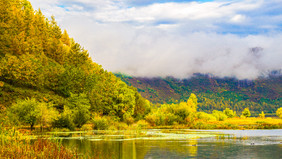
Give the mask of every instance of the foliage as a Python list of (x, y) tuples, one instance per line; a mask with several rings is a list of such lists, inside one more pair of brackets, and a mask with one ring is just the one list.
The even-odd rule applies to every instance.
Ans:
[(33, 98), (31, 99), (19, 100), (16, 104), (12, 105), (12, 106), (9, 110), (9, 115), (11, 119), (16, 119), (15, 123), (16, 122), (19, 122), (23, 124), (29, 124), (31, 129), (33, 129), (33, 126), (37, 123), (38, 123), (42, 126), (44, 126), (46, 124), (51, 122), (56, 116), (57, 112), (53, 109), (52, 105), (47, 105), (47, 103), (39, 102)]
[[(274, 115), (276, 110), (282, 105), (281, 94), (281, 85), (282, 75), (276, 76), (269, 76), (269, 78), (261, 78), (254, 80), (240, 80), (233, 78), (220, 78), (202, 74), (195, 74), (193, 77), (185, 79), (177, 79), (172, 77), (160, 78), (151, 78), (133, 77), (119, 74), (115, 74), (120, 78), (127, 83), (137, 88), (141, 95), (155, 104), (158, 103), (166, 104), (177, 103), (187, 100), (192, 92), (197, 94), (198, 102), (198, 111), (203, 111), (208, 113), (212, 113), (212, 110), (217, 110), (222, 111), (227, 108), (229, 108), (239, 113), (241, 113), (245, 107), (249, 107), (251, 112), (257, 115), (263, 110), (268, 115)], [(155, 90), (153, 92), (148, 90)]]
[(277, 109), (276, 114), (278, 117), (282, 119), (282, 107), (281, 107)]
[(230, 108), (226, 108), (223, 112), (228, 118), (232, 118), (236, 116), (236, 111), (231, 110)]
[(227, 119), (228, 116), (223, 112), (221, 111), (213, 110), (212, 115), (219, 121), (225, 121), (223, 120)]
[[(6, 108), (10, 107), (20, 99), (30, 98), (35, 101), (29, 104), (28, 110), (24, 109), (21, 113), (17, 110), (13, 108), (10, 114), (15, 113), (21, 123), (30, 124), (31, 128), (36, 124), (40, 124), (42, 128), (51, 122), (54, 127), (73, 129), (76, 127), (80, 128), (90, 120), (90, 114), (94, 112), (102, 115), (106, 115), (115, 117), (120, 121), (130, 124), (137, 120), (143, 119), (150, 111), (151, 104), (138, 93), (136, 89), (127, 85), (113, 74), (105, 70), (91, 59), (87, 50), (70, 38), (66, 30), (62, 31), (55, 20), (53, 16), (49, 20), (44, 16), (40, 10), (34, 11), (30, 3), (26, 0), (13, 0), (9, 1), (1, 1), (0, 10), (0, 106)], [(26, 117), (22, 115), (27, 112), (30, 112)], [(48, 109), (48, 113), (42, 113), (47, 111)], [(15, 104), (21, 107), (20, 104)]]
[(261, 114), (259, 114), (260, 119), (261, 118), (265, 118), (265, 115), (263, 111), (262, 110)]
[(70, 130), (74, 130), (75, 126), (74, 122), (73, 124), (72, 111), (67, 107), (65, 107), (63, 113), (60, 114), (57, 118), (58, 119), (53, 120), (52, 125), (52, 127), (57, 128), (66, 128)]
[(197, 119), (202, 120), (206, 122), (209, 121), (213, 121), (217, 120), (216, 117), (211, 114), (210, 114), (203, 112), (198, 112), (197, 115)]
[(182, 102), (178, 104), (173, 104), (167, 105), (169, 104), (164, 104), (159, 108), (155, 110), (154, 110), (145, 117), (145, 120), (153, 126), (170, 125), (179, 124), (183, 124), (192, 125), (194, 122), (196, 117), (197, 99), (195, 95), (191, 94), (190, 98), (186, 102)]
[(87, 94), (78, 94), (80, 95), (71, 94), (71, 97), (69, 99), (69, 107), (72, 112), (71, 114), (72, 114), (73, 123), (74, 123), (76, 127), (81, 128), (90, 118), (90, 113), (89, 108), (90, 110), (90, 104), (89, 100), (86, 95)]
[(242, 116), (246, 117), (250, 117), (251, 115), (250, 110), (249, 112), (249, 108), (245, 108), (242, 113)]
[(106, 117), (96, 116), (92, 119), (93, 127), (93, 129), (96, 130), (104, 130), (108, 128), (109, 126), (109, 122), (107, 118)]

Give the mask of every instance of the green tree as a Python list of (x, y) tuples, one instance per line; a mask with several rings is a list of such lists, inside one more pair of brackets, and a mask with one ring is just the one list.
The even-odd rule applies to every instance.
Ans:
[(259, 113), (259, 117), (261, 118), (265, 118), (265, 115), (263, 110), (260, 115)]
[(19, 101), (15, 104), (9, 109), (10, 115), (15, 115), (15, 117), (17, 120), (19, 122), (23, 124), (28, 124), (30, 125), (30, 129), (32, 130), (37, 121), (37, 117), (39, 112), (39, 110), (35, 108), (37, 108), (38, 103), (33, 97), (32, 99), (28, 99)]
[(86, 94), (82, 93), (83, 94), (71, 94), (71, 97), (69, 99), (69, 107), (72, 112), (73, 120), (73, 124), (74, 122), (75, 126), (81, 128), (90, 118), (90, 110), (89, 112), (90, 107), (90, 103), (88, 97), (87, 98)]
[(40, 124), (41, 130), (42, 132), (44, 125), (45, 127), (45, 125), (50, 123), (56, 119), (57, 119), (58, 116), (58, 112), (54, 109), (52, 104), (47, 103), (43, 102), (43, 103), (38, 102), (37, 106), (36, 108), (38, 113), (37, 116), (37, 123)]
[(59, 115), (57, 119), (55, 119), (52, 123), (52, 127), (57, 128), (66, 128), (70, 130), (74, 130), (75, 126), (73, 122), (73, 118), (72, 114), (73, 112), (66, 106), (65, 106), (62, 113), (60, 114)]
[(236, 116), (236, 111), (231, 110), (230, 108), (226, 108), (223, 112), (228, 118), (232, 118)]
[(282, 119), (282, 107), (281, 107), (277, 109), (276, 114), (278, 117)]
[(43, 126), (47, 123), (51, 122), (52, 119), (56, 118), (56, 112), (53, 108), (52, 106), (48, 106), (47, 103), (42, 103), (35, 100), (34, 98), (30, 99), (29, 98), (24, 100), (19, 100), (16, 104), (12, 105), (12, 106), (9, 110), (10, 117), (15, 117), (17, 121), (23, 124), (28, 124), (30, 125), (30, 129), (32, 130), (35, 124), (39, 123), (42, 127)]
[(251, 115), (250, 110), (249, 112), (249, 108), (245, 108), (242, 113), (242, 116), (246, 117), (250, 117)]
[(215, 110), (213, 110), (212, 115), (219, 121), (224, 121), (227, 117), (227, 115), (221, 111)]

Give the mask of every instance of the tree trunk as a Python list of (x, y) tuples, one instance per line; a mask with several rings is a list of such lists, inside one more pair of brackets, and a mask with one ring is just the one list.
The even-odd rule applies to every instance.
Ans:
[(30, 126), (31, 132), (33, 129), (34, 124), (31, 124)]

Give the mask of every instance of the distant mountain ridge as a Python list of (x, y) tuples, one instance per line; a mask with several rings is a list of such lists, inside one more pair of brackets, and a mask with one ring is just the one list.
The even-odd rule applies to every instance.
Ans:
[(228, 107), (236, 111), (241, 112), (245, 107), (249, 107), (253, 114), (257, 114), (263, 111), (270, 115), (275, 113), (276, 109), (282, 106), (281, 98), (282, 96), (282, 77), (281, 70), (270, 72), (268, 77), (261, 77), (255, 80), (240, 80), (228, 77), (224, 78), (214, 77), (207, 74), (194, 74), (194, 76), (188, 79), (178, 79), (173, 77), (159, 78), (132, 77), (119, 73), (114, 74), (129, 85), (136, 87), (142, 96), (154, 103), (176, 103), (180, 101), (186, 101), (191, 93), (195, 93), (199, 99), (199, 105), (198, 109), (207, 112), (211, 112), (213, 109), (222, 110)]

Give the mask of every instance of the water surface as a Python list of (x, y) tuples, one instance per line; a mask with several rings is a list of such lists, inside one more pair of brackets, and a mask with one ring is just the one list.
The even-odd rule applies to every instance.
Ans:
[(125, 159), (163, 159), (206, 158), (235, 158), (276, 159), (282, 159), (282, 129), (274, 130), (173, 130), (169, 129), (165, 130), (151, 129), (153, 130), (139, 131), (101, 131), (81, 132), (72, 134), (67, 137), (63, 137), (62, 140), (63, 145), (69, 148), (77, 150), (81, 154), (93, 158), (99, 158), (106, 159), (110, 158)]

